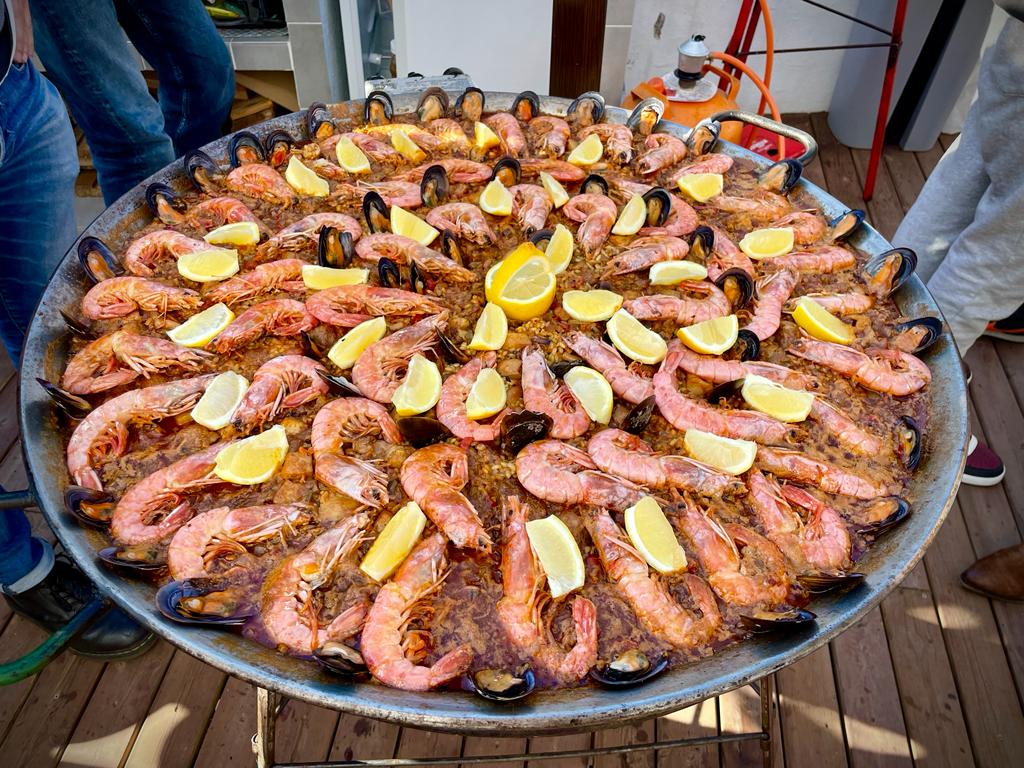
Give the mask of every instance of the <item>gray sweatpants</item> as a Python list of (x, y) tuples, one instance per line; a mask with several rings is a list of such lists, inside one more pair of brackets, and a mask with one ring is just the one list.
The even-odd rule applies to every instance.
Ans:
[(918, 275), (925, 281), (946, 319), (962, 355), (982, 333), (989, 321), (1007, 317), (1024, 302), (1024, 23), (1009, 18), (995, 44), (984, 56), (978, 80), (979, 95), (969, 112), (961, 135), (940, 160), (895, 235), (893, 244), (913, 248), (919, 257)]

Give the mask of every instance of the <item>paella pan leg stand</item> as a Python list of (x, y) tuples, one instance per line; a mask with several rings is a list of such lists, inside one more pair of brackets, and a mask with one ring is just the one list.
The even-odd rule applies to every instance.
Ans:
[(610, 747), (525, 754), (512, 754), (492, 756), (376, 759), (363, 761), (354, 758), (350, 761), (294, 764), (274, 762), (276, 720), (285, 700), (281, 694), (257, 687), (257, 731), (252, 737), (252, 747), (256, 757), (257, 768), (348, 768), (363, 766), (374, 768), (407, 768), (433, 766), (470, 766), (481, 763), (520, 762), (527, 761), (531, 763), (560, 758), (587, 758), (608, 755), (702, 746), (713, 744), (756, 740), (760, 742), (764, 768), (771, 768), (773, 759), (771, 734), (772, 728), (772, 677), (767, 676), (749, 684), (759, 694), (761, 731), (674, 740), (647, 744), (633, 744)]

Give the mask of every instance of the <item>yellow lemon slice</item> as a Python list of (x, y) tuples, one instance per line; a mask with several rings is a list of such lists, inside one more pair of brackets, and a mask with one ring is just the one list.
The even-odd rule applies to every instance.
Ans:
[(674, 285), (684, 281), (701, 281), (707, 278), (708, 273), (706, 267), (691, 261), (681, 260), (672, 260), (659, 262), (651, 266), (649, 272), (649, 281), (651, 285)]
[(624, 515), (624, 520), (626, 531), (631, 541), (650, 566), (660, 573), (667, 574), (683, 570), (687, 565), (686, 556), (676, 537), (672, 527), (658, 503), (651, 497), (645, 496), (637, 504), (626, 509)]
[(646, 327), (624, 309), (619, 309), (612, 316), (605, 327), (613, 344), (618, 350), (631, 359), (648, 364), (654, 364), (663, 360), (667, 353), (667, 344), (661, 336)]
[(408, 237), (427, 247), (439, 236), (440, 232), (425, 221), (414, 214), (398, 206), (391, 206), (390, 213), (390, 221), (392, 233)]
[(479, 206), (483, 211), (496, 216), (507, 216), (511, 214), (513, 202), (513, 196), (497, 177), (489, 182), (485, 187), (479, 198)]
[(809, 392), (789, 389), (766, 378), (756, 375), (749, 375), (745, 377), (741, 392), (745, 401), (753, 408), (767, 414), (780, 421), (793, 423), (805, 420), (810, 412), (814, 401), (814, 395)]
[(500, 145), (500, 139), (494, 131), (484, 123), (477, 121), (474, 126), (474, 143), (477, 148), (484, 151)]
[(603, 157), (604, 149), (602, 142), (596, 134), (592, 134), (587, 137), (575, 147), (566, 159), (568, 162), (578, 166), (585, 166), (592, 165), (597, 162)]
[(440, 373), (436, 365), (420, 354), (415, 354), (410, 360), (406, 376), (393, 395), (392, 401), (398, 416), (409, 416), (422, 413), (433, 408), (439, 399), (442, 381)]
[(203, 347), (232, 322), (236, 316), (224, 303), (218, 303), (191, 317), (183, 323), (167, 332), (167, 336), (175, 343), (194, 348)]
[(240, 485), (256, 485), (267, 481), (279, 470), (290, 450), (284, 426), (276, 425), (257, 435), (241, 440), (226, 447), (217, 455), (214, 471), (215, 475), (228, 482)]
[(359, 567), (366, 574), (380, 583), (389, 577), (407, 557), (418, 541), (426, 525), (426, 517), (416, 502), (409, 501), (399, 509), (386, 525), (371, 546)]
[(258, 243), (261, 236), (259, 227), (255, 222), (244, 221), (225, 224), (210, 231), (204, 236), (204, 240), (215, 245), (226, 245), (249, 246)]
[(722, 174), (712, 173), (703, 173), (699, 174), (686, 174), (680, 177), (677, 182), (678, 188), (696, 202), (705, 202), (722, 193), (724, 185), (724, 179)]
[(749, 470), (753, 463), (757, 452), (757, 444), (750, 441), (726, 438), (715, 434), (694, 429), (687, 429), (684, 435), (684, 444), (688, 454), (695, 459), (733, 475), (739, 475)]
[(646, 224), (647, 214), (647, 207), (641, 195), (633, 195), (624, 207), (611, 231), (612, 234), (622, 236), (635, 235)]
[(285, 181), (299, 194), (316, 197), (326, 197), (330, 191), (328, 181), (318, 176), (293, 155), (290, 159), (284, 175)]
[(386, 322), (384, 317), (377, 317), (360, 323), (344, 334), (330, 349), (327, 356), (329, 360), (343, 370), (347, 369), (352, 367), (367, 347), (383, 338), (387, 330)]
[(416, 163), (421, 162), (427, 158), (426, 154), (408, 135), (403, 129), (395, 129), (390, 132), (390, 138), (393, 148), (407, 159)]
[(794, 245), (794, 233), (792, 227), (780, 227), (778, 228), (765, 228), (752, 231), (743, 237), (739, 243), (739, 248), (751, 258), (756, 260), (781, 256), (791, 251)]
[(797, 325), (813, 337), (826, 341), (847, 345), (852, 343), (854, 339), (854, 332), (853, 327), (845, 323), (811, 298), (807, 296), (803, 296), (798, 299), (792, 316)]
[(545, 250), (545, 255), (548, 259), (552, 272), (557, 275), (563, 272), (568, 266), (572, 259), (574, 251), (574, 241), (572, 233), (567, 227), (560, 223), (557, 224)]
[(244, 377), (232, 371), (227, 371), (218, 375), (211, 381), (203, 394), (192, 410), (191, 415), (194, 421), (211, 430), (218, 430), (227, 426), (241, 401), (249, 383)]
[(336, 155), (340, 166), (347, 172), (355, 174), (368, 173), (371, 169), (369, 160), (359, 147), (348, 137), (342, 136), (336, 144)]
[(502, 286), (494, 302), (499, 305), (510, 319), (521, 322), (540, 316), (550, 308), (554, 298), (556, 287), (556, 280), (545, 257), (541, 256), (527, 260), (509, 276)]
[(585, 568), (579, 548), (571, 532), (562, 520), (555, 515), (526, 522), (526, 530), (531, 546), (547, 576), (549, 588), (554, 599), (560, 597), (582, 587), (585, 581)]
[(527, 261), (532, 258), (539, 257), (546, 258), (545, 254), (532, 243), (527, 241), (520, 244), (500, 260), (491, 266), (485, 276), (485, 296), (488, 301), (495, 301), (509, 278)]
[(301, 268), (301, 275), (306, 288), (313, 290), (320, 290), (343, 285), (365, 284), (368, 280), (369, 272), (367, 268), (334, 268), (308, 264), (304, 264)]
[(622, 296), (614, 292), (602, 289), (597, 289), (588, 291), (574, 290), (565, 292), (562, 296), (562, 307), (569, 316), (582, 322), (595, 322), (607, 320), (622, 306), (623, 300)]
[(569, 370), (564, 377), (565, 383), (577, 398), (587, 414), (593, 421), (602, 424), (608, 424), (611, 418), (614, 399), (612, 390), (610, 385), (603, 375), (591, 368), (584, 366), (578, 366)]
[(478, 375), (470, 390), (466, 400), (467, 417), (474, 420), (487, 418), (496, 414), (505, 407), (507, 399), (506, 385), (500, 374), (494, 368), (483, 368)]
[(508, 329), (507, 319), (501, 307), (492, 302), (488, 302), (484, 307), (477, 321), (472, 339), (468, 345), (469, 350), (496, 350), (501, 349), (506, 340)]
[(561, 207), (569, 200), (570, 196), (560, 182), (548, 173), (542, 171), (539, 175), (542, 185), (552, 199), (555, 210)]
[(182, 254), (177, 261), (177, 268), (180, 274), (187, 279), (199, 282), (211, 282), (223, 280), (236, 274), (239, 270), (239, 263), (237, 250), (231, 249), (215, 248)]
[(738, 323), (736, 315), (716, 318), (678, 329), (677, 336), (686, 346), (702, 354), (719, 355), (731, 348), (736, 342), (738, 334)]

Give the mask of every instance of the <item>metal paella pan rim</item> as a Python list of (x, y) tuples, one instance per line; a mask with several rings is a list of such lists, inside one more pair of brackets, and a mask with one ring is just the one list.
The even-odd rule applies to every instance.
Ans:
[[(643, 686), (620, 691), (589, 687), (542, 692), (514, 705), (496, 705), (467, 693), (401, 691), (373, 683), (343, 683), (322, 673), (316, 665), (281, 655), (233, 634), (168, 622), (155, 610), (153, 585), (122, 577), (102, 566), (94, 554), (106, 541), (103, 534), (85, 529), (63, 512), (62, 492), (68, 481), (62, 441), (50, 400), (34, 378), (58, 379), (66, 357), (66, 330), (58, 311), (75, 305), (89, 286), (74, 256), (77, 242), (52, 276), (29, 330), (22, 359), (19, 414), (24, 455), (39, 505), (66, 550), (103, 592), (156, 634), (221, 670), (287, 696), (356, 715), (419, 727), (479, 734), (516, 734), (594, 729), (657, 716), (729, 690), (773, 672), (811, 653), (861, 618), (907, 575), (924, 553), (951, 506), (965, 461), (968, 436), (966, 388), (957, 351), (948, 332), (924, 356), (933, 373), (926, 453), (906, 493), (915, 510), (908, 520), (879, 539), (857, 565), (867, 576), (863, 585), (853, 591), (816, 598), (812, 606), (819, 619), (807, 629), (787, 636), (757, 636), (698, 662), (672, 669)], [(138, 228), (150, 220), (143, 194), (148, 183), (159, 181), (183, 187), (187, 184), (178, 162), (147, 179), (105, 211), (81, 234), (107, 237), (126, 228)], [(938, 314), (938, 308), (916, 275), (895, 296), (904, 315)], [(890, 244), (874, 229), (865, 225), (849, 243), (870, 255), (890, 249)], [(248, 129), (262, 135), (279, 127), (301, 136), (303, 115), (300, 111)], [(800, 182), (830, 219), (848, 208), (806, 180)], [(723, 141), (717, 150), (767, 166), (768, 160)], [(570, 100), (542, 96), (542, 112), (564, 115)], [(509, 108), (515, 95), (488, 92), (487, 110)], [(396, 113), (415, 109), (416, 95), (395, 97)], [(227, 137), (204, 147), (214, 158), (226, 156)], [(628, 112), (609, 106), (605, 120), (624, 124)], [(688, 130), (682, 126), (663, 121), (658, 129), (683, 137)], [(362, 102), (348, 102), (334, 107), (360, 115)]]

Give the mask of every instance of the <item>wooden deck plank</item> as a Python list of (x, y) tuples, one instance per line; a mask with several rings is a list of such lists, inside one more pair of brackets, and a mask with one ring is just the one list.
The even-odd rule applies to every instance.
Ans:
[[(891, 241), (899, 224), (902, 220), (904, 212), (900, 200), (884, 162), (879, 164), (874, 193), (871, 201), (867, 203), (872, 219), (872, 223), (885, 238)], [(869, 158), (869, 151), (852, 149), (851, 154), (861, 182), (866, 175)]]
[[(591, 749), (593, 742), (593, 736), (591, 732), (583, 732), (581, 733), (533, 737), (529, 739), (528, 752), (532, 754), (547, 752)], [(586, 758), (560, 758), (551, 760), (527, 762), (527, 768), (587, 768), (590, 761)]]
[(328, 758), (340, 713), (295, 700), (288, 700), (279, 714), (277, 722), (275, 754), (279, 762), (313, 762), (322, 761)]
[[(990, 339), (991, 343), (995, 349), (1015, 397), (1018, 408), (1024, 410), (1024, 351), (1019, 343)], [(1024, 505), (1024, 498), (1018, 502)]]
[(251, 737), (256, 729), (256, 703), (255, 686), (237, 678), (229, 677), (217, 703), (214, 714), (207, 728), (195, 762), (195, 768), (222, 768), (228, 765), (249, 766), (253, 760)]
[[(527, 746), (527, 738), (469, 737), (465, 737), (462, 756), (487, 756), (525, 753)], [(506, 762), (485, 763), (475, 768), (501, 768), (506, 765), (512, 768), (522, 768), (524, 762)]]
[[(622, 745), (650, 743), (655, 739), (655, 720), (647, 720), (636, 724), (594, 732), (594, 748)], [(597, 757), (594, 761), (594, 768), (655, 768), (656, 760), (655, 752), (647, 751), (639, 751), (630, 753)]]
[(892, 146), (888, 146), (884, 149), (882, 162), (887, 169), (889, 178), (903, 211), (907, 211), (916, 199), (925, 181), (925, 176), (916, 158), (913, 154), (901, 151)]
[(868, 211), (870, 223), (876, 224), (863, 200), (861, 184), (849, 149), (838, 142), (828, 126), (825, 113), (815, 113), (810, 116), (814, 134), (818, 141), (820, 164), (829, 192), (851, 208), (858, 208)]
[[(23, 617), (15, 615), (9, 621), (0, 637), (0, 657), (4, 661), (9, 661), (21, 656), (33, 649), (46, 638), (47, 633)], [(11, 685), (0, 687), (0, 742), (8, 735), (24, 702), (30, 695), (37, 678), (32, 677)]]
[[(657, 719), (655, 726), (657, 741), (669, 741), (679, 739), (712, 736), (719, 734), (717, 699), (709, 699)], [(684, 747), (658, 752), (656, 764), (660, 768), (716, 768), (720, 765), (718, 745), (711, 744), (699, 747)]]
[(818, 765), (840, 767), (848, 764), (843, 732), (829, 651), (828, 647), (823, 647), (796, 663), (776, 673), (779, 692), (786, 765), (790, 768)]
[[(824, 171), (820, 154), (818, 158), (806, 165), (803, 172), (803, 176), (811, 182), (823, 188), (826, 186), (825, 181)], [(783, 114), (783, 123), (799, 129), (814, 134), (814, 129), (810, 115), (804, 114)]]
[(402, 728), (398, 743), (396, 757), (412, 758), (435, 757), (451, 757), (462, 756), (463, 735), (422, 730), (411, 728)]
[(401, 728), (397, 725), (355, 716), (342, 714), (339, 719), (329, 757), (331, 761), (379, 759), (390, 758), (394, 756)]
[(941, 159), (945, 151), (941, 144), (937, 140), (934, 146), (928, 150), (913, 153), (925, 177), (929, 176)]
[[(760, 695), (750, 686), (745, 686), (718, 697), (719, 726), (721, 734), (749, 733), (761, 730)], [(718, 752), (722, 768), (737, 768), (762, 765), (763, 756), (760, 741), (733, 742), (719, 745)], [(782, 766), (787, 763), (782, 738), (782, 711), (778, 700), (777, 681), (773, 686), (772, 723), (773, 758), (775, 766)]]

